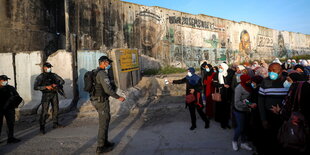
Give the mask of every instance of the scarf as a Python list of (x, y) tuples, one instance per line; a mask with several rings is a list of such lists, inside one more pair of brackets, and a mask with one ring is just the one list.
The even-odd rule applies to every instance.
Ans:
[(200, 77), (199, 76), (195, 74), (195, 69), (191, 67), (187, 69), (192, 73), (192, 76), (191, 77), (187, 75), (186, 78), (188, 81), (190, 85), (194, 86), (198, 84), (200, 79)]
[(224, 79), (224, 77), (226, 77), (228, 73), (227, 74), (228, 66), (228, 65), (224, 63), (223, 63), (219, 65), (223, 68), (223, 72), (219, 73), (218, 76), (219, 84), (225, 84)]

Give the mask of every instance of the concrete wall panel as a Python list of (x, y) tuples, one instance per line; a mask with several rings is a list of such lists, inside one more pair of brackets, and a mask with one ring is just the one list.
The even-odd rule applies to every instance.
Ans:
[(13, 58), (12, 53), (0, 53), (0, 60), (1, 64), (0, 71), (0, 75), (6, 75), (10, 78), (12, 79), (10, 81), (9, 79), (9, 84), (13, 86), (15, 86), (14, 70), (13, 65)]
[(88, 71), (90, 71), (97, 68), (98, 66), (98, 59), (102, 56), (107, 54), (100, 51), (78, 51), (77, 61), (78, 69), (78, 86), (79, 94), (80, 98), (89, 98), (89, 94), (83, 90), (84, 86), (84, 74)]
[[(72, 60), (72, 53), (68, 52), (67, 52), (64, 50), (60, 50), (55, 53), (49, 56), (47, 60), (47, 62), (50, 62), (53, 66), (52, 71), (62, 77), (65, 81), (64, 90), (67, 98), (69, 99), (73, 99), (73, 79)], [(64, 99), (64, 98), (60, 96), (59, 95), (60, 99)]]
[(17, 90), (21, 96), (24, 100), (26, 104), (36, 103), (40, 102), (41, 98), (41, 92), (39, 91), (35, 91), (33, 88), (35, 79), (42, 71), (41, 66), (42, 56), (42, 52), (40, 51), (32, 51), (34, 52), (26, 53), (17, 53), (16, 56), (16, 74)]

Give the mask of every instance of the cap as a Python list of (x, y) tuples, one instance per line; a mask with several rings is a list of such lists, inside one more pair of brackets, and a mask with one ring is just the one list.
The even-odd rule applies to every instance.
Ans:
[(43, 67), (49, 67), (47, 68), (53, 67), (49, 62), (47, 62), (43, 64)]
[(113, 62), (113, 61), (106, 56), (102, 56), (99, 58), (99, 62), (105, 61), (109, 61), (110, 63)]
[(9, 78), (5, 75), (1, 75), (0, 78), (0, 80), (10, 80), (10, 78)]

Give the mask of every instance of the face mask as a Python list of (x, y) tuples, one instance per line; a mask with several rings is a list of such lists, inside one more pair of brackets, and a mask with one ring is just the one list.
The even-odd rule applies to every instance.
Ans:
[(278, 78), (278, 74), (274, 72), (269, 72), (268, 74), (271, 80), (276, 80)]
[(111, 67), (111, 65), (109, 65), (104, 69), (109, 70)]
[(190, 72), (188, 72), (188, 76), (191, 77), (192, 75), (192, 73)]
[(207, 70), (205, 71), (210, 72), (210, 69), (208, 68), (205, 69)]
[(214, 70), (214, 74), (215, 73), (218, 71)]
[(46, 71), (48, 73), (49, 73), (53, 70), (51, 68), (47, 68)]
[(0, 84), (3, 86), (6, 86), (8, 83), (8, 81), (4, 81)]
[(292, 65), (296, 65), (296, 63), (292, 62)]
[(222, 73), (223, 71), (223, 69), (219, 69), (219, 73)]
[(291, 83), (286, 80), (283, 84), (283, 87), (286, 88), (290, 88), (291, 84)]
[(247, 88), (248, 87), (252, 87), (251, 84), (252, 83), (246, 83)]
[(253, 83), (251, 83), (252, 88), (256, 88), (255, 84)]

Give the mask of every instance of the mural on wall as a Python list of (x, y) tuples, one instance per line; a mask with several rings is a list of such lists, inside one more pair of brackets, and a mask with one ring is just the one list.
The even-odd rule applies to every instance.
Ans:
[(147, 11), (143, 11), (139, 13), (138, 14), (136, 20), (134, 21), (133, 28), (133, 32), (136, 37), (136, 41), (135, 45), (139, 45), (138, 47), (142, 48), (144, 50), (142, 51), (145, 55), (156, 58), (158, 57), (158, 52), (157, 48), (159, 48), (159, 42), (164, 31), (160, 23), (161, 19), (157, 14)]
[(278, 36), (278, 45), (279, 47), (278, 56), (280, 58), (289, 56), (288, 55), (284, 42), (284, 39), (282, 34), (280, 33)]
[(240, 37), (239, 50), (239, 54), (237, 58), (236, 62), (248, 61), (250, 60), (251, 46), (250, 37), (249, 33), (245, 30), (243, 32), (242, 30)]

